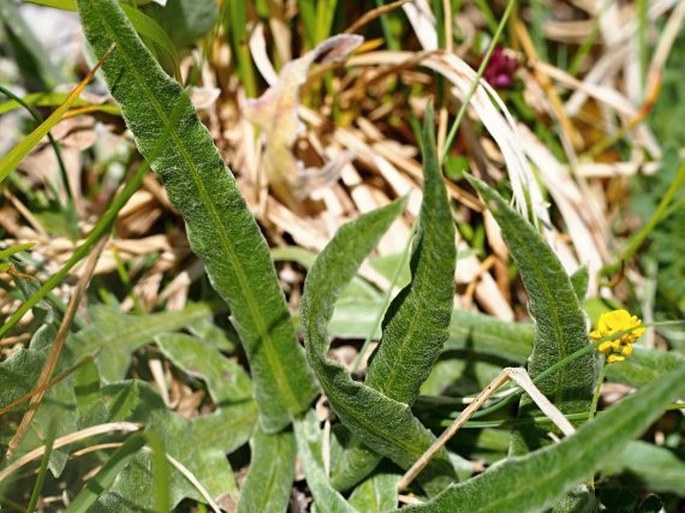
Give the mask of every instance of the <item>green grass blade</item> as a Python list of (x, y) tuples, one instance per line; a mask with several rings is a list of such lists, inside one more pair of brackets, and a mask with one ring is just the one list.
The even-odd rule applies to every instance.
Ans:
[(24, 1), (35, 4), (59, 9), (69, 11), (76, 11), (76, 0), (24, 0)]
[(119, 212), (139, 187), (148, 168), (147, 163), (143, 163), (128, 181), (121, 192), (116, 196), (103, 216), (101, 216), (97, 223), (80, 246), (76, 248), (67, 262), (55, 273), (29, 298), (10, 316), (0, 328), (0, 337), (9, 332), (31, 308), (48, 295), (69, 273), (72, 268), (88, 255), (97, 242), (111, 227)]
[[(330, 403), (343, 424), (375, 451), (391, 459), (400, 466), (407, 468), (432, 444), (434, 437), (414, 416), (407, 405), (389, 398), (376, 390), (353, 380), (342, 366), (328, 358), (327, 324), (332, 315), (336, 299), (355, 275), (361, 263), (401, 211), (404, 205), (403, 201), (393, 203), (385, 207), (364, 215), (340, 228), (333, 239), (318, 257), (306, 280), (301, 307), (301, 314), (308, 358)], [(447, 476), (451, 481), (451, 466), (443, 459), (439, 459), (428, 470), (430, 476)], [(440, 486), (437, 479), (435, 487)]]
[[(532, 379), (557, 362), (588, 345), (584, 315), (570, 280), (555, 254), (533, 227), (518, 214), (494, 191), (482, 182), (474, 178), (469, 178), (470, 182), (482, 196), (498, 223), (513, 258), (518, 267), (530, 300), (530, 313), (535, 322), (534, 344), (527, 368)], [(589, 410), (593, 392), (595, 376), (593, 353), (588, 353), (562, 368), (537, 384), (538, 388), (564, 413), (581, 413)], [(538, 448), (547, 437), (545, 432), (530, 426), (514, 431), (513, 447), (515, 454)], [(536, 416), (540, 413), (529, 400), (522, 399), (519, 417)]]
[(415, 399), (422, 384), (430, 373), (448, 337), (448, 330), (454, 302), (454, 276), (456, 260), (455, 230), (446, 190), (440, 170), (434, 135), (434, 122), (432, 109), (428, 109), (425, 119), (422, 144), (424, 177), (423, 198), (411, 260), (412, 281), (394, 299), (390, 305), (383, 323), (383, 336), (370, 364), (366, 384), (380, 391), (392, 399), (409, 404)]
[(98, 498), (98, 497), (107, 491), (113, 484), (118, 475), (145, 444), (146, 439), (144, 434), (134, 434), (118, 449), (113, 453), (98, 472), (86, 485), (82, 490), (65, 510), (65, 513), (86, 513)]
[[(52, 114), (21, 141), (10, 150), (0, 161), (0, 183), (5, 180), (9, 174), (38, 144), (61, 119), (74, 102), (75, 102), (99, 66), (99, 63), (73, 90), (64, 101)], [(106, 60), (108, 50), (106, 47), (101, 53)]]
[(161, 512), (172, 511), (171, 503), (170, 490), (171, 482), (169, 464), (166, 457), (164, 442), (160, 436), (152, 430), (145, 433), (149, 447), (153, 450), (151, 458), (155, 509), (155, 511)]
[(54, 436), (50, 433), (47, 434), (45, 446), (45, 451), (41, 459), (41, 462), (36, 479), (29, 502), (26, 508), (26, 513), (33, 513), (36, 508), (45, 480), (48, 471), (48, 467), (52, 453), (54, 441)]
[[(22, 98), (23, 102), (30, 106), (48, 106), (53, 107), (58, 106), (64, 102), (69, 95), (68, 93), (54, 92), (47, 93), (41, 92), (29, 94)], [(112, 105), (103, 104), (103, 105), (94, 104), (79, 98), (72, 103), (72, 107), (88, 107), (91, 111), (96, 110), (117, 116), (121, 114), (119, 108)], [(21, 104), (13, 99), (0, 102), (0, 115), (21, 108)]]
[(281, 513), (287, 510), (294, 476), (296, 451), (295, 440), (292, 432), (285, 432), (274, 434), (268, 434), (258, 428), (250, 444), (252, 452), (249, 471), (241, 490), (237, 513)]
[(247, 15), (248, 3), (244, 0), (227, 0), (222, 5), (220, 16), (231, 39), (231, 48), (234, 53), (236, 60), (236, 67), (247, 97), (252, 98), (257, 96), (257, 85), (252, 58), (249, 47), (247, 43), (249, 39), (248, 26), (248, 13)]
[(412, 506), (400, 510), (404, 513), (491, 513), (507, 511), (522, 511), (532, 513), (544, 511), (575, 485), (586, 480), (598, 469), (627, 446), (628, 442), (641, 434), (658, 417), (669, 402), (685, 393), (685, 380), (681, 379), (685, 367), (681, 367), (657, 382), (650, 384), (579, 428), (575, 434), (554, 445), (536, 451), (522, 457), (514, 457), (476, 477), (451, 487), (433, 500), (420, 506)]
[(316, 3), (312, 0), (298, 0), (299, 13), (302, 21), (305, 39), (310, 48), (312, 48), (317, 45), (316, 36)]
[[(187, 95), (178, 84), (167, 76), (152, 57), (114, 0), (97, 1), (79, 0), (78, 5), (86, 36), (99, 56), (114, 41), (117, 49), (103, 67), (105, 77), (142, 154), (151, 159), (151, 167), (160, 174), (171, 202), (184, 215), (192, 250), (203, 259), (212, 284), (230, 307), (233, 320), (249, 358), (263, 427), (269, 432), (279, 431), (290, 422), (290, 416), (306, 409), (316, 393), (316, 388), (299, 345), (265, 240), (238, 190), (235, 180), (217, 150), (208, 131), (200, 122)], [(151, 155), (155, 143), (164, 132), (168, 133), (161, 152)], [(176, 123), (168, 114), (178, 108), (182, 114)]]

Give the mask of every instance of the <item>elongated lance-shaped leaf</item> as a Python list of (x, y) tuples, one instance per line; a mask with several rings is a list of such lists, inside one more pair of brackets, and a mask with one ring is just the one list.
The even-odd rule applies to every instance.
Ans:
[[(307, 356), (331, 405), (344, 425), (372, 449), (407, 469), (432, 443), (434, 437), (413, 415), (408, 405), (389, 398), (380, 392), (353, 380), (341, 365), (327, 357), (328, 344), (326, 327), (332, 315), (336, 299), (349, 282), (356, 274), (359, 266), (403, 208), (405, 201), (400, 201), (364, 215), (340, 228), (332, 240), (318, 257), (306, 280), (301, 307), (301, 312)], [(428, 475), (446, 476), (446, 480), (452, 479), (452, 470), (443, 453), (427, 470)]]
[(580, 427), (576, 433), (558, 443), (520, 457), (513, 457), (472, 479), (452, 486), (430, 502), (402, 509), (402, 513), (489, 513), (513, 511), (532, 513), (544, 511), (575, 485), (587, 479), (606, 462), (610, 462), (630, 441), (641, 434), (661, 414), (662, 410), (669, 402), (685, 393), (685, 382), (682, 378), (684, 366), (623, 400), (594, 419)]
[(250, 463), (250, 468), (241, 491), (237, 513), (281, 513), (287, 510), (295, 471), (295, 462), (296, 450), (295, 439), (292, 432), (286, 431), (280, 433), (268, 434), (258, 428), (251, 442), (252, 455)]
[(424, 123), (422, 144), (424, 181), (422, 206), (417, 222), (417, 227), (410, 265), (412, 280), (391, 302), (383, 322), (383, 336), (370, 364), (365, 384), (398, 401), (410, 404), (414, 401), (422, 384), (430, 373), (449, 335), (448, 329), (454, 304), (454, 276), (456, 261), (455, 230), (446, 190), (440, 170), (435, 140), (433, 111), (431, 106), (426, 112)]
[[(587, 338), (584, 316), (574, 289), (557, 256), (532, 226), (517, 213), (494, 191), (478, 179), (469, 177), (470, 182), (482, 196), (499, 225), (512, 257), (518, 268), (530, 299), (529, 311), (535, 323), (534, 343), (528, 366), (529, 375), (533, 378), (552, 365), (590, 343)], [(594, 352), (576, 359), (536, 385), (563, 413), (579, 413), (588, 411), (591, 403), (595, 378)], [(511, 450), (516, 454), (539, 447), (544, 439), (548, 439), (543, 430), (537, 430), (531, 423), (514, 431)], [(540, 414), (530, 400), (522, 399), (519, 417)]]
[[(424, 181), (422, 206), (418, 219), (410, 266), (412, 281), (394, 298), (387, 311), (382, 325), (383, 333), (379, 346), (372, 358), (365, 384), (400, 402), (411, 404), (430, 373), (449, 335), (448, 330), (454, 303), (454, 288), (453, 284), (456, 261), (455, 230), (445, 186), (441, 175), (434, 135), (434, 118), (431, 106), (425, 115), (422, 139)], [(334, 474), (335, 484), (343, 489), (349, 488), (369, 474), (380, 460), (380, 456), (370, 452), (356, 438), (345, 453), (342, 464), (337, 466), (341, 473)]]
[[(237, 188), (235, 180), (223, 161), (208, 131), (200, 122), (187, 95), (176, 82), (166, 75), (145, 47), (115, 0), (79, 0), (77, 4), (87, 38), (98, 56), (112, 43), (117, 47), (103, 67), (105, 77), (113, 97), (121, 104), (123, 115), (142, 154), (151, 158), (151, 167), (160, 174), (171, 202), (183, 214), (192, 250), (203, 259), (210, 281), (230, 307), (233, 322), (245, 347), (253, 376), (262, 425), (267, 432), (278, 431), (290, 422), (290, 416), (306, 409), (316, 393), (315, 385), (295, 336), (293, 325), (269, 255), (267, 244)], [(162, 151), (154, 155), (150, 154), (162, 133), (168, 133)], [(168, 113), (176, 111), (181, 113), (177, 121)]]

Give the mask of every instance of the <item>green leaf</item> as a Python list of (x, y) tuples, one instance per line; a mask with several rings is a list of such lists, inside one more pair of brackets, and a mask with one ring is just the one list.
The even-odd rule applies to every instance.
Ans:
[(449, 329), (449, 337), (445, 345), (445, 350), (465, 350), (480, 354), (494, 356), (513, 363), (524, 364), (531, 351), (533, 342), (533, 325), (529, 323), (518, 323), (503, 321), (492, 316), (475, 312), (471, 312), (455, 309), (452, 314)]
[[(533, 227), (509, 206), (499, 195), (480, 180), (469, 177), (469, 181), (481, 195), (498, 223), (512, 256), (519, 270), (530, 299), (529, 311), (535, 323), (534, 343), (528, 366), (528, 373), (533, 379), (544, 370), (590, 343), (587, 338), (584, 315), (573, 287), (558, 258)], [(594, 352), (576, 359), (536, 385), (563, 413), (579, 413), (588, 411), (591, 403), (595, 378)], [(545, 431), (529, 423), (513, 431), (512, 448), (514, 453), (520, 453), (537, 448), (549, 439)], [(519, 412), (519, 418), (540, 415), (539, 411), (528, 397), (524, 395)]]
[(607, 462), (602, 469), (605, 474), (613, 474), (623, 472), (631, 474), (640, 480), (641, 487), (660, 492), (670, 492), (685, 498), (685, 459), (674, 451), (640, 441), (632, 441), (618, 455)]
[(402, 509), (402, 513), (481, 513), (509, 511), (541, 512), (561, 498), (564, 493), (575, 485), (586, 480), (598, 469), (627, 446), (627, 442), (640, 435), (659, 416), (666, 405), (685, 392), (685, 380), (681, 379), (685, 367), (668, 374), (662, 379), (645, 387), (580, 427), (577, 432), (558, 443), (519, 457), (512, 457), (472, 479), (452, 486), (430, 502)]
[(352, 506), (365, 513), (379, 513), (396, 507), (398, 500), (397, 484), (399, 480), (400, 476), (396, 474), (384, 473), (378, 473), (368, 478), (359, 485), (352, 493), (349, 501)]
[[(409, 284), (411, 280), (411, 272), (410, 265), (403, 252), (393, 254), (380, 256), (369, 259), (369, 264), (378, 272), (388, 280), (392, 281), (396, 273), (398, 273), (395, 286), (403, 288)], [(398, 272), (398, 266), (401, 266)]]
[(226, 353), (235, 353), (238, 341), (238, 337), (234, 332), (229, 334), (227, 331), (214, 324), (213, 320), (205, 318), (193, 322), (187, 325), (188, 331), (208, 345)]
[[(360, 277), (355, 276), (351, 282), (340, 296), (338, 303), (346, 301), (353, 303), (360, 301), (381, 300), (382, 296), (376, 288)], [(295, 246), (286, 246), (272, 249), (271, 254), (274, 261), (294, 261), (301, 265), (306, 269), (310, 269), (314, 263), (317, 255), (309, 250)]]
[(383, 321), (383, 335), (379, 345), (371, 360), (365, 384), (398, 401), (410, 404), (414, 401), (422, 384), (428, 376), (448, 337), (448, 329), (454, 302), (454, 276), (456, 260), (455, 230), (446, 190), (440, 170), (435, 140), (432, 108), (429, 108), (425, 116), (422, 144), (424, 178), (423, 197), (410, 264), (412, 278), (410, 284), (403, 288), (390, 304)]
[(323, 467), (322, 452), (322, 434), (314, 411), (310, 410), (305, 415), (294, 419), (293, 425), (297, 444), (297, 453), (302, 464), (308, 487), (310, 488), (316, 504), (327, 513), (357, 513), (355, 509), (332, 487)]
[(141, 434), (134, 434), (119, 448), (112, 454), (98, 472), (86, 485), (66, 509), (64, 513), (84, 513), (89, 511), (102, 492), (110, 488), (121, 471), (143, 447), (145, 443), (145, 436)]
[[(521, 365), (525, 363), (532, 349), (533, 337), (533, 323), (522, 322), (518, 323), (504, 321), (485, 314), (454, 309), (449, 326), (449, 336), (444, 345), (444, 351), (464, 350), (479, 354), (493, 356), (509, 362)], [(374, 300), (349, 298), (349, 300), (339, 300), (336, 304), (333, 316), (328, 326), (329, 334), (337, 338), (352, 339), (365, 338), (372, 330), (379, 311), (384, 306), (381, 297)], [(380, 338), (380, 329), (373, 337)]]
[[(332, 240), (319, 256), (306, 279), (301, 306), (301, 314), (308, 358), (331, 405), (343, 424), (375, 451), (407, 469), (432, 443), (435, 438), (413, 415), (408, 405), (391, 399), (378, 391), (355, 381), (340, 364), (328, 358), (327, 324), (332, 315), (335, 301), (347, 284), (356, 274), (360, 264), (404, 207), (404, 201), (399, 201), (365, 215), (341, 227)], [(440, 487), (447, 480), (451, 480), (455, 474), (444, 454), (429, 466), (427, 476), (445, 478), (436, 480), (433, 489)]]
[(589, 274), (588, 267), (584, 265), (574, 272), (570, 277), (571, 283), (578, 299), (579, 303), (584, 303), (587, 292), (589, 281)]
[(283, 432), (275, 434), (268, 434), (258, 428), (250, 444), (251, 452), (250, 468), (240, 493), (237, 513), (281, 513), (287, 510), (292, 485), (294, 477), (296, 449), (295, 440), (292, 432)]
[[(146, 431), (153, 431), (160, 436), (168, 453), (192, 472), (213, 498), (220, 503), (237, 499), (237, 489), (232, 470), (228, 463), (226, 455), (245, 443), (250, 437), (257, 419), (256, 405), (252, 400), (220, 408), (213, 413), (189, 420), (167, 409), (159, 396), (146, 382), (130, 380), (106, 386), (102, 390), (102, 402), (111, 419), (139, 422), (146, 426)], [(148, 452), (141, 452), (122, 471), (109, 491), (96, 500), (102, 511), (148, 511), (154, 507), (154, 476), (152, 472), (152, 457)], [(173, 468), (169, 485), (170, 501), (174, 507), (186, 497), (203, 502), (203, 497), (187, 479)]]
[(125, 4), (120, 4), (122, 9), (128, 17), (136, 31), (142, 36), (147, 38), (168, 56), (175, 73), (180, 77), (180, 61), (178, 53), (174, 44), (168, 33), (154, 18), (149, 16), (135, 8)]
[(676, 353), (644, 348), (639, 345), (633, 345), (634, 351), (630, 358), (619, 364), (612, 364), (607, 367), (607, 377), (609, 381), (621, 383), (634, 387), (641, 387), (658, 379), (668, 372), (681, 367), (685, 364), (685, 357)]
[[(268, 432), (278, 431), (290, 423), (290, 415), (306, 410), (317, 391), (299, 345), (265, 240), (238, 190), (235, 180), (225, 165), (208, 131), (200, 122), (187, 95), (178, 84), (165, 74), (147, 50), (114, 0), (97, 1), (79, 0), (78, 5), (86, 36), (99, 56), (114, 41), (117, 47), (102, 68), (113, 97), (122, 105), (122, 112), (142, 154), (152, 159), (151, 167), (160, 174), (171, 202), (184, 215), (192, 250), (202, 258), (213, 286), (230, 307), (233, 322), (242, 340), (249, 360), (263, 427)], [(168, 134), (159, 153), (150, 155), (164, 132)]]
[(152, 2), (144, 7), (145, 12), (159, 23), (166, 33), (169, 34), (175, 45), (179, 47), (192, 45), (198, 39), (211, 30), (218, 17), (219, 10), (216, 2), (209, 0), (167, 0), (165, 7)]
[[(0, 401), (0, 407), (5, 406), (25, 395), (33, 389), (42, 371), (58, 330), (58, 322), (51, 306), (46, 302), (40, 302), (34, 309), (38, 326), (27, 349), (20, 349), (0, 363), (0, 388), (3, 392)], [(69, 380), (64, 380), (47, 390), (32, 420), (31, 427), (25, 434), (16, 450), (16, 457), (46, 443), (47, 436), (57, 438), (74, 432), (77, 428), (78, 417), (77, 402), (73, 386)], [(56, 449), (51, 452), (49, 460), (49, 468), (54, 476), (60, 476), (69, 457), (65, 449)], [(14, 434), (15, 422), (0, 422), (0, 438), (5, 445)], [(21, 285), (25, 295), (30, 295), (36, 287), (32, 281), (28, 280)], [(15, 409), (17, 413), (23, 413), (30, 402), (26, 401)]]
[[(365, 384), (390, 398), (403, 403), (412, 404), (421, 386), (430, 373), (448, 336), (448, 329), (454, 302), (454, 276), (456, 261), (455, 230), (446, 190), (440, 170), (434, 136), (434, 121), (431, 107), (425, 115), (422, 142), (424, 181), (422, 205), (419, 216), (410, 264), (411, 280), (392, 301), (385, 315), (382, 325), (383, 334), (379, 345), (371, 359)], [(346, 477), (344, 481), (339, 477), (338, 484), (350, 485), (359, 481), (373, 469), (380, 459), (378, 455), (369, 454), (368, 450), (353, 442), (345, 460), (343, 472)], [(361, 473), (357, 477), (350, 473), (355, 468)]]
[(92, 310), (92, 323), (69, 339), (66, 346), (71, 353), (73, 362), (89, 355), (95, 356), (102, 380), (107, 383), (123, 379), (130, 364), (130, 353), (151, 342), (154, 337), (163, 333), (175, 331), (198, 319), (211, 315), (212, 311), (206, 303), (196, 303), (176, 312), (163, 312), (140, 316), (123, 313), (115, 309), (99, 305)]
[(191, 377), (202, 376), (206, 383), (211, 396), (216, 404), (225, 405), (252, 399), (253, 392), (251, 383), (246, 373), (240, 365), (234, 361), (230, 360), (215, 349), (202, 343), (193, 336), (179, 333), (168, 333), (156, 337), (155, 341), (165, 355)]

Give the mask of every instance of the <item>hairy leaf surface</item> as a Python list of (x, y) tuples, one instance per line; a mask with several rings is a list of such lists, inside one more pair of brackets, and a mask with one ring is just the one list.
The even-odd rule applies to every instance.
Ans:
[(412, 280), (391, 302), (383, 322), (383, 335), (379, 345), (371, 360), (365, 383), (395, 400), (409, 404), (413, 402), (422, 384), (428, 376), (448, 337), (448, 328), (454, 304), (454, 276), (456, 260), (455, 230), (446, 190), (440, 170), (434, 136), (434, 126), (432, 109), (428, 109), (424, 123), (422, 146), (424, 178), (422, 207), (417, 221), (416, 235), (410, 263)]
[(532, 513), (544, 511), (575, 485), (589, 478), (595, 470), (623, 449), (629, 441), (638, 436), (661, 414), (664, 407), (675, 398), (685, 393), (685, 382), (682, 378), (684, 367), (670, 373), (660, 380), (645, 387), (580, 427), (576, 433), (557, 444), (540, 449), (524, 456), (514, 457), (465, 482), (454, 485), (433, 500), (420, 506), (411, 506), (400, 511), (408, 513), (491, 513), (506, 511), (522, 511)]
[[(378, 453), (391, 459), (400, 466), (407, 468), (432, 444), (434, 437), (413, 415), (408, 405), (389, 398), (378, 391), (353, 380), (346, 370), (327, 356), (328, 342), (327, 325), (332, 315), (336, 298), (355, 275), (361, 263), (403, 208), (404, 202), (395, 202), (387, 206), (362, 216), (340, 228), (332, 240), (319, 256), (307, 277), (301, 307), (302, 322), (305, 333), (305, 344), (308, 358), (330, 403), (342, 422), (356, 435)], [(453, 478), (453, 470), (443, 454), (427, 470), (427, 476), (435, 475), (445, 477), (438, 480), (443, 483)]]
[[(535, 331), (533, 348), (528, 365), (528, 373), (533, 378), (554, 364), (590, 343), (587, 338), (584, 316), (575, 291), (557, 256), (532, 226), (510, 207), (499, 194), (477, 179), (469, 178), (470, 182), (481, 195), (498, 223), (513, 258), (518, 267), (530, 300), (529, 308), (531, 316), (535, 322)], [(588, 411), (591, 403), (595, 378), (594, 357), (594, 353), (579, 357), (536, 385), (563, 413), (579, 413)], [(530, 425), (513, 431), (512, 449), (515, 454), (538, 448), (547, 437), (545, 433)], [(518, 417), (526, 417), (539, 414), (539, 410), (524, 395)]]
[[(121, 104), (123, 116), (132, 132), (141, 153), (151, 159), (151, 168), (160, 174), (171, 202), (183, 215), (192, 249), (203, 259), (210, 281), (230, 307), (232, 319), (248, 355), (263, 427), (270, 432), (278, 431), (290, 423), (290, 416), (306, 409), (317, 391), (297, 339), (265, 240), (238, 190), (235, 180), (223, 161), (208, 131), (200, 122), (187, 95), (176, 82), (166, 75), (140, 40), (115, 0), (79, 0), (77, 4), (87, 38), (97, 55), (102, 55), (112, 42), (117, 47), (103, 66), (105, 77), (113, 97)], [(162, 142), (161, 151), (153, 153), (163, 134), (169, 134)]]
[[(423, 196), (410, 262), (411, 280), (391, 302), (383, 320), (380, 344), (371, 359), (365, 384), (402, 403), (412, 404), (422, 385), (429, 375), (449, 335), (448, 329), (454, 304), (454, 276), (456, 260), (455, 230), (446, 190), (440, 170), (434, 136), (434, 121), (432, 108), (428, 108), (425, 117), (422, 138), (423, 170), (424, 177)], [(366, 476), (380, 460), (380, 456), (369, 453), (357, 438), (344, 456), (345, 464), (340, 475), (336, 476), (337, 484), (346, 488)]]
[(292, 432), (284, 432), (273, 434), (269, 434), (258, 428), (250, 444), (252, 450), (249, 471), (240, 492), (240, 496), (237, 513), (280, 513), (287, 511), (295, 470), (295, 463), (296, 449), (295, 440)]

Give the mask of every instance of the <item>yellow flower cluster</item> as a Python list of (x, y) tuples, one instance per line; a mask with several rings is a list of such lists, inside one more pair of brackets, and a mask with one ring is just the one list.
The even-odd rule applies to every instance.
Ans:
[[(599, 320), (597, 329), (591, 332), (588, 336), (595, 341), (608, 337), (613, 337), (599, 344), (598, 351), (603, 354), (607, 355), (607, 363), (621, 362), (631, 355), (633, 351), (632, 344), (645, 332), (646, 328), (641, 325), (641, 320), (635, 315), (631, 316), (629, 312), (623, 309), (618, 309), (601, 315)], [(619, 335), (620, 332), (626, 332)]]

